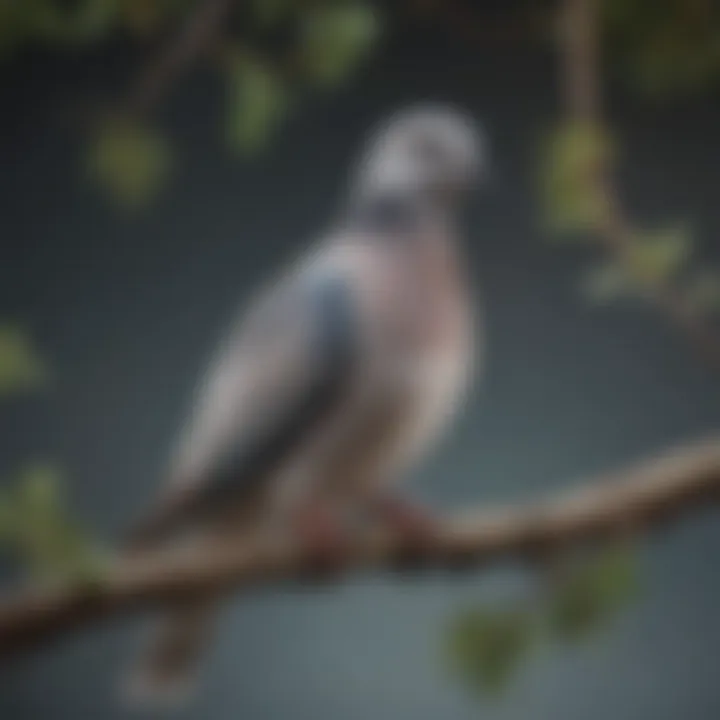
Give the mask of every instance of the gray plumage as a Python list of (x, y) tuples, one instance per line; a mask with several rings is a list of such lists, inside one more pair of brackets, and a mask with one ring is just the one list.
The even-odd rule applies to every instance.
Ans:
[[(390, 484), (402, 478), (445, 426), (465, 392), (471, 373), (474, 343), (471, 306), (457, 245), (456, 208), (481, 166), (481, 147), (476, 129), (466, 116), (445, 108), (414, 108), (394, 117), (374, 134), (352, 178), (347, 203), (333, 228), (300, 263), (259, 294), (225, 342), (202, 383), (193, 412), (172, 460), (168, 486), (153, 512), (138, 527), (134, 538), (140, 547), (182, 539), (199, 542), (210, 536), (237, 543), (250, 533), (287, 530), (294, 511), (318, 502), (341, 516), (356, 511)], [(188, 689), (217, 598), (209, 598), (169, 615), (132, 678), (131, 692), (145, 697)]]

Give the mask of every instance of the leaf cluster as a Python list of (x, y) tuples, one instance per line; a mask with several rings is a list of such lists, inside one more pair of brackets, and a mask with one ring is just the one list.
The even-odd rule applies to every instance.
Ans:
[(581, 291), (592, 303), (605, 304), (620, 299), (651, 300), (670, 286), (680, 292), (691, 312), (709, 314), (720, 310), (720, 274), (702, 267), (697, 257), (696, 240), (688, 224), (680, 223), (649, 229), (620, 227), (615, 226), (613, 198), (608, 196), (609, 184), (605, 181), (614, 168), (618, 153), (617, 144), (600, 125), (584, 122), (568, 121), (562, 123), (551, 132), (542, 147), (539, 180), (542, 220), (550, 238), (565, 243), (601, 244), (611, 250), (608, 258), (592, 267), (581, 280)]
[[(20, 562), (21, 567), (36, 575), (76, 579), (89, 579), (96, 576), (101, 566), (101, 554), (71, 516), (61, 495), (58, 472), (48, 465), (34, 465), (26, 468), (13, 483), (0, 489), (0, 551), (8, 554)], [(7, 323), (0, 325), (0, 395), (5, 398), (36, 389), (42, 385), (48, 375), (45, 365), (39, 358), (26, 334), (17, 326)]]
[(58, 473), (48, 465), (37, 465), (28, 468), (21, 473), (16, 483), (0, 492), (0, 547), (20, 561), (23, 567), (37, 577), (67, 580), (75, 582), (93, 581), (100, 578), (103, 566), (102, 554), (71, 516), (61, 495)]
[(634, 87), (644, 93), (657, 96), (684, 94), (711, 86), (720, 80), (720, 5), (713, 0), (604, 0), (603, 5), (606, 37), (609, 53)]
[(36, 353), (29, 338), (21, 329), (14, 325), (7, 323), (0, 323), (0, 396), (8, 396), (33, 390), (40, 386), (46, 380), (47, 372), (44, 364)]
[[(239, 153), (257, 152), (273, 136), (300, 96), (315, 88), (328, 90), (344, 82), (367, 57), (379, 38), (381, 23), (378, 9), (367, 0), (256, 0), (233, 8), (232, 15), (203, 54), (215, 59), (226, 90), (222, 126), (228, 148)], [(161, 55), (163, 43), (171, 42), (176, 33), (186, 31), (203, 10), (203, 0), (0, 0), (0, 60), (28, 45), (59, 47), (95, 47), (115, 33), (145, 44), (152, 41), (160, 46), (150, 57)], [(117, 111), (101, 120), (91, 133), (88, 154), (89, 178), (126, 208), (137, 208), (153, 199), (164, 186), (173, 165), (171, 142), (146, 115), (120, 105)]]
[(554, 643), (574, 643), (584, 640), (603, 627), (637, 595), (639, 585), (637, 564), (633, 551), (625, 546), (613, 546), (588, 559), (573, 562), (564, 567), (543, 585), (543, 593), (530, 604), (519, 604), (500, 607), (473, 607), (454, 617), (448, 632), (447, 653), (453, 673), (470, 691), (495, 695), (505, 690), (521, 668), (542, 646)]

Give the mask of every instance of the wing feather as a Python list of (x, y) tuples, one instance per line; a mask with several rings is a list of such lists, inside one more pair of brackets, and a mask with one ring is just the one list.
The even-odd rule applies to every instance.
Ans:
[(350, 283), (339, 275), (311, 273), (284, 283), (264, 294), (230, 336), (202, 384), (195, 409), (183, 433), (172, 464), (170, 490), (150, 517), (137, 528), (132, 541), (145, 543), (167, 534), (229, 500), (236, 501), (263, 482), (282, 459), (309, 434), (341, 398), (350, 380), (358, 352), (358, 325)]

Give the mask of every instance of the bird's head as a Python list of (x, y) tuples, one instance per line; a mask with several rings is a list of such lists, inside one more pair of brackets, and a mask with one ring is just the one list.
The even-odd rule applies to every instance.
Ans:
[(404, 110), (392, 116), (372, 134), (362, 155), (354, 181), (353, 191), (357, 196), (364, 197), (388, 194), (421, 197), (426, 200), (444, 205), (453, 205), (463, 198), (479, 180), (484, 170), (484, 149), (480, 130), (470, 116), (453, 108), (439, 105), (423, 105)]

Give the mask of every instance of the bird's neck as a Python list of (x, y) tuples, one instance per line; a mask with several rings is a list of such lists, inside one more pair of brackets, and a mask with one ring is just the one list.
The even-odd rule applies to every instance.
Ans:
[(417, 194), (387, 193), (369, 194), (351, 200), (343, 215), (343, 224), (350, 230), (382, 236), (414, 235), (429, 224), (435, 225), (440, 223), (449, 225), (452, 213), (438, 203)]

